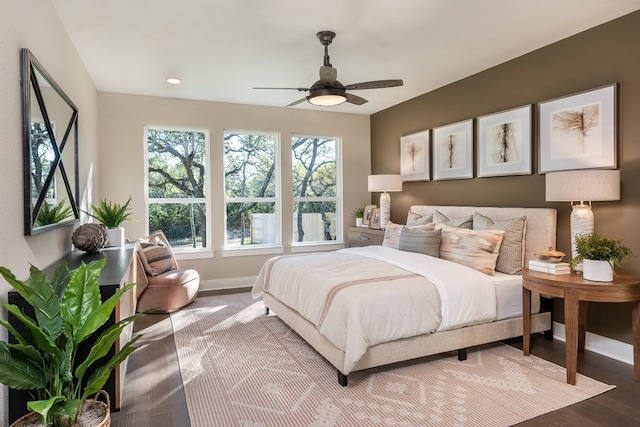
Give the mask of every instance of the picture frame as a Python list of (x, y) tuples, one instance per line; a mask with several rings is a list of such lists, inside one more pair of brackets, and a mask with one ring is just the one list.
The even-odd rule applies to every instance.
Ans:
[(375, 207), (372, 211), (369, 226), (370, 229), (381, 229), (381, 219), (380, 208)]
[(400, 141), (401, 159), (400, 169), (403, 182), (412, 181), (430, 181), (430, 131), (427, 130), (401, 137)]
[(476, 132), (478, 141), (477, 166), (477, 177), (483, 177), (514, 175), (526, 175), (532, 173), (531, 141), (532, 137), (532, 105), (531, 104), (479, 117), (476, 123)]
[(433, 180), (460, 179), (473, 178), (473, 119), (467, 120), (433, 129), (433, 147), (434, 151), (433, 160)]
[(370, 205), (365, 205), (364, 210), (363, 217), (363, 221), (362, 225), (368, 227), (370, 223), (370, 221), (373, 211), (377, 206), (378, 205), (374, 205), (368, 204)]
[(539, 121), (539, 174), (554, 171), (599, 168), (617, 168), (617, 137), (616, 133), (617, 121), (617, 83), (595, 89), (538, 103)]

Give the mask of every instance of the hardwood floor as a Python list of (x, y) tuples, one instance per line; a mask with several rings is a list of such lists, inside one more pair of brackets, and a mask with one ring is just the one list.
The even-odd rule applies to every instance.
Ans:
[[(137, 320), (134, 327), (135, 332), (145, 334), (138, 343), (143, 347), (130, 355), (123, 396), (121, 410), (111, 414), (111, 427), (189, 427), (190, 423), (172, 333), (172, 327), (169, 314), (148, 314)], [(640, 425), (640, 382), (633, 381), (633, 369), (630, 365), (593, 353), (587, 352), (578, 356), (578, 372), (608, 384), (616, 385), (615, 389), (582, 402), (519, 424), (519, 426), (636, 426)], [(532, 336), (531, 353), (561, 366), (565, 366), (565, 347), (563, 342), (546, 340), (538, 333)], [(522, 349), (522, 338), (505, 341), (515, 347)]]

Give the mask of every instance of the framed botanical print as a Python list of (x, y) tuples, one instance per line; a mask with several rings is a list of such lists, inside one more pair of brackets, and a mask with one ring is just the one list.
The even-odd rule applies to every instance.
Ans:
[(616, 130), (617, 122), (616, 101), (617, 83), (600, 88), (538, 103), (539, 119), (540, 173), (565, 170), (617, 167), (617, 139)]
[(430, 180), (430, 149), (429, 130), (424, 131), (401, 137), (400, 141), (401, 157), (401, 173), (402, 181), (426, 181)]
[(478, 139), (477, 168), (477, 177), (532, 174), (531, 149), (531, 127), (532, 105), (528, 105), (493, 114), (482, 116), (477, 119), (477, 130), (476, 134)]
[(436, 128), (433, 131), (434, 160), (433, 175), (433, 180), (459, 179), (468, 178), (473, 178), (473, 134), (472, 119), (461, 122)]

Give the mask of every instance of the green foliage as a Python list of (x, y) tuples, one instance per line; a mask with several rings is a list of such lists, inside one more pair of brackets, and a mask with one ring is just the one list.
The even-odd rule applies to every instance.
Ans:
[(50, 204), (46, 202), (43, 203), (37, 217), (36, 222), (37, 226), (43, 226), (57, 223), (65, 219), (71, 215), (72, 211), (71, 206), (65, 206), (66, 200), (62, 200), (55, 205)]
[[(117, 366), (135, 349), (133, 345), (142, 335), (139, 335), (129, 342), (114, 356), (98, 365), (97, 361), (107, 355), (125, 327), (141, 315), (139, 313), (113, 324), (98, 336), (88, 356), (82, 361), (78, 354), (79, 346), (96, 332), (109, 318), (119, 300), (135, 283), (124, 286), (106, 301), (102, 302), (97, 278), (106, 264), (106, 259), (87, 264), (83, 263), (75, 270), (69, 270), (65, 263), (58, 267), (50, 279), (40, 270), (31, 265), (29, 279), (25, 282), (20, 281), (6, 268), (0, 266), (0, 274), (34, 309), (35, 319), (22, 312), (18, 306), (10, 304), (1, 304), (26, 327), (28, 335), (24, 336), (6, 321), (0, 322), (16, 340), (17, 344), (0, 341), (0, 382), (13, 389), (31, 391), (34, 400), (27, 403), (28, 409), (42, 415), (44, 421), (56, 427), (63, 426), (70, 420), (74, 423), (82, 408), (83, 402), (102, 388), (112, 370)], [(94, 374), (85, 379), (89, 367), (95, 368)]]
[(358, 208), (352, 212), (352, 216), (355, 218), (363, 218), (364, 216), (364, 208)]
[(577, 235), (575, 239), (577, 257), (571, 260), (571, 266), (574, 267), (579, 264), (584, 260), (595, 260), (608, 261), (612, 266), (619, 266), (623, 259), (628, 256), (632, 255), (631, 249), (623, 245), (621, 240), (617, 240), (598, 235), (595, 233)]
[(131, 195), (125, 204), (121, 205), (117, 203), (113, 203), (104, 199), (100, 200), (98, 206), (94, 205), (91, 205), (92, 213), (84, 211), (86, 214), (97, 220), (108, 228), (117, 228), (125, 221), (130, 220), (134, 221), (131, 217), (131, 211), (129, 207), (131, 200)]

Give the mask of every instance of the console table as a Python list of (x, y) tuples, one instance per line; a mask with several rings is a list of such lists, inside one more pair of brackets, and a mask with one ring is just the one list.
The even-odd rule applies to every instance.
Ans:
[(634, 379), (640, 382), (640, 279), (632, 276), (619, 274), (615, 276), (613, 282), (596, 282), (583, 279), (581, 275), (576, 273), (555, 275), (538, 272), (525, 269), (523, 273), (523, 351), (525, 356), (530, 354), (530, 333), (531, 291), (536, 291), (545, 296), (564, 298), (564, 313), (566, 340), (566, 361), (567, 383), (576, 385), (577, 357), (578, 351), (584, 352), (588, 302), (633, 302), (632, 317), (634, 368)]
[[(124, 246), (102, 249), (96, 253), (88, 253), (80, 251), (72, 251), (59, 261), (43, 270), (49, 278), (61, 263), (66, 262), (70, 269), (76, 269), (83, 262), (87, 263), (105, 258), (108, 262), (98, 278), (102, 300), (104, 301), (111, 296), (123, 285), (134, 281), (136, 264), (133, 260), (135, 244), (129, 243)], [(113, 370), (103, 389), (110, 395), (111, 411), (119, 410), (127, 360)], [(135, 313), (136, 301), (135, 285), (120, 300), (110, 318), (96, 333), (96, 337), (105, 329), (118, 321)], [(31, 399), (28, 393), (24, 391), (9, 389), (9, 423), (12, 423), (23, 415), (27, 413), (26, 402)], [(16, 291), (8, 291), (8, 303), (16, 305), (33, 317), (33, 310)], [(122, 332), (120, 339), (106, 356), (111, 358), (121, 347), (121, 343), (129, 342), (134, 324), (130, 324)], [(24, 326), (10, 313), (7, 321), (21, 333), (26, 333)], [(88, 354), (92, 345), (93, 340), (89, 339), (81, 345), (80, 352)], [(15, 343), (15, 339), (10, 335), (10, 342)], [(91, 370), (87, 370), (87, 376), (91, 375)]]

